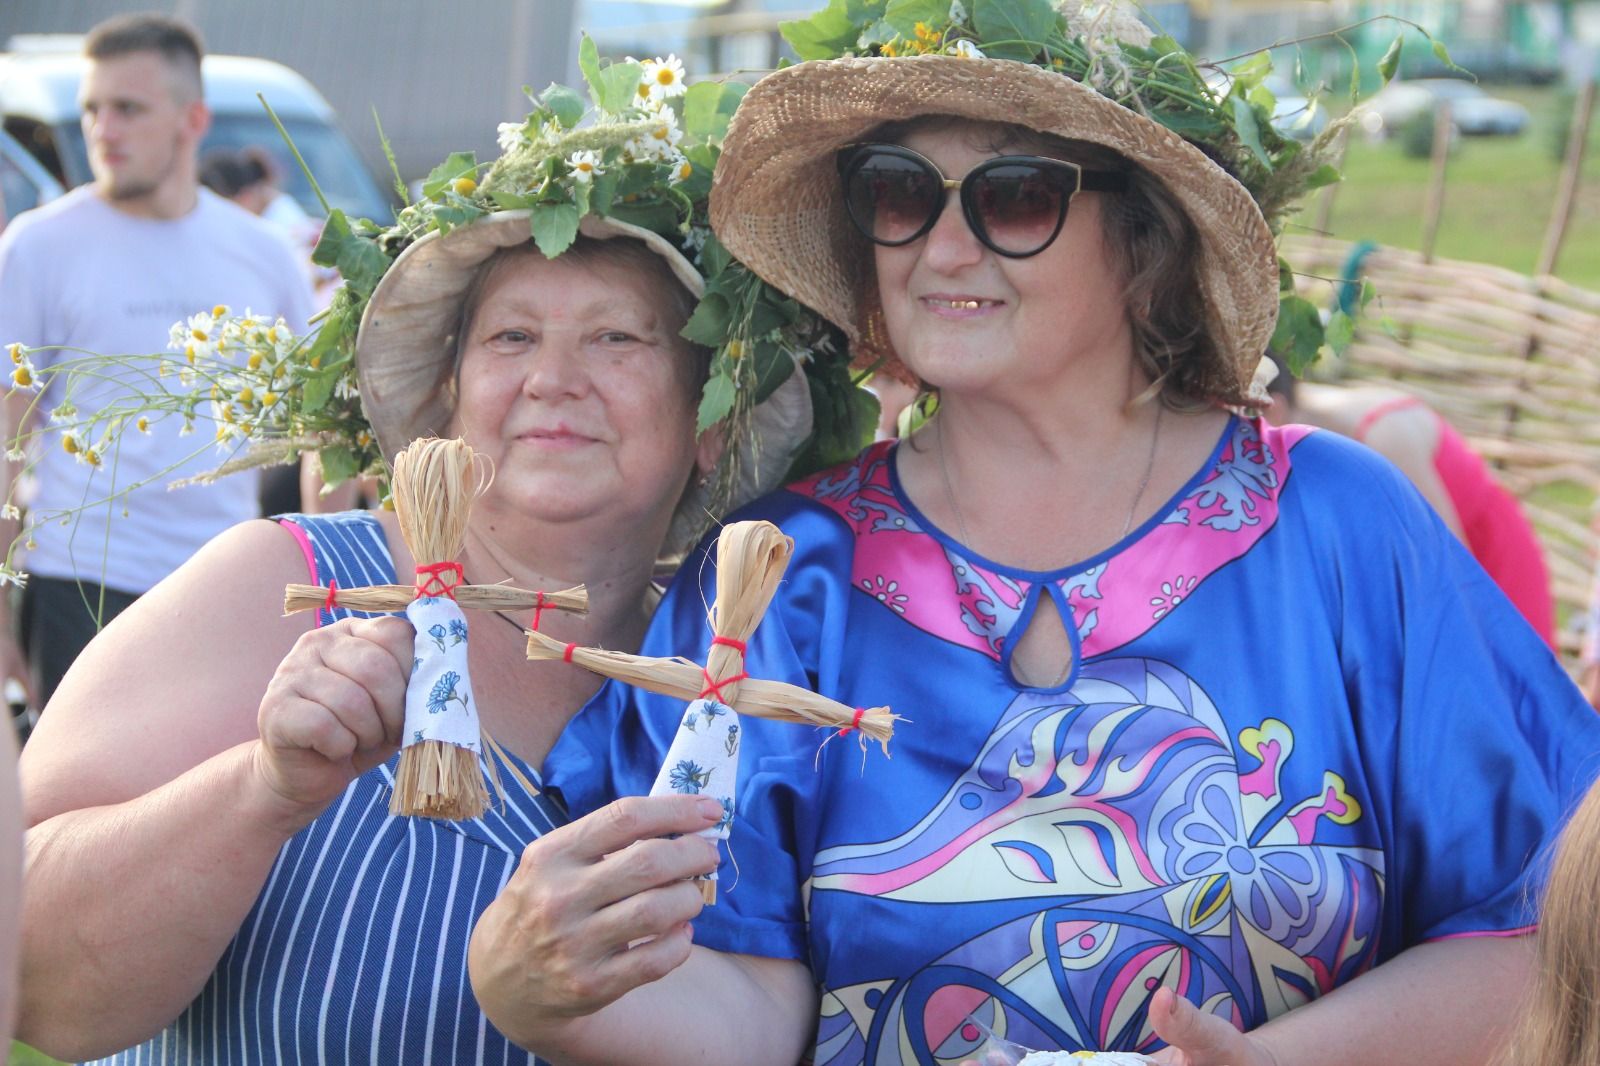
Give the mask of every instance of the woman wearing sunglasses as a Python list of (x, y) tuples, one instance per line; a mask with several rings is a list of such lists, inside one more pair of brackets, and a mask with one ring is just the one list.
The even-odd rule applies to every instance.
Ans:
[[(1242, 414), (1279, 307), (1275, 241), (1252, 193), (1199, 148), (1140, 113), (1043, 64), (972, 57), (971, 50), (807, 62), (768, 76), (745, 96), (726, 141), (712, 200), (720, 240), (756, 273), (847, 331), (859, 364), (913, 376), (938, 395), (938, 413), (913, 434), (753, 505), (797, 541), (786, 584), (751, 645), (746, 669), (903, 714), (889, 758), (792, 727), (750, 723), (742, 752), (743, 786), (714, 908), (680, 880), (715, 863), (703, 841), (649, 839), (702, 826), (691, 797), (621, 800), (536, 843), (474, 937), (474, 987), (492, 1019), (527, 1047), (582, 1061), (588, 1033), (631, 1027), (651, 1061), (792, 1062), (808, 1047), (816, 1064), (955, 1063), (981, 1054), (990, 1032), (1032, 1049), (1147, 1051), (1185, 1066), (1482, 1062), (1523, 984), (1530, 876), (1524, 872), (1600, 759), (1600, 725), (1540, 640), (1394, 469), (1358, 444)], [(612, 686), (574, 727), (610, 739), (609, 770), (566, 792), (576, 814), (649, 787), (682, 706)], [(695, 654), (706, 646), (711, 565), (690, 565), (657, 616), (645, 652)], [(601, 857), (642, 841), (650, 857), (619, 879)], [(793, 995), (783, 963), (812, 971), (818, 998)]]

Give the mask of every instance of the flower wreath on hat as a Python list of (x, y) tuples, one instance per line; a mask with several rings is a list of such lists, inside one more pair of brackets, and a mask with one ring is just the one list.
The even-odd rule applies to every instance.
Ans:
[[(555, 83), (537, 95), (525, 120), (499, 126), (500, 157), (484, 164), (469, 152), (453, 153), (423, 180), (420, 194), (388, 226), (331, 209), (312, 260), (337, 270), (344, 281), (309, 335), (296, 333), (287, 323), (221, 306), (198, 312), (171, 328), (171, 352), (154, 357), (157, 369), (90, 352), (38, 368), (28, 356), (39, 349), (12, 343), (13, 391), (33, 392), (36, 405), (53, 380), (64, 386), (43, 427), (7, 441), (8, 458), (18, 462), (32, 439), (59, 435), (60, 446), (90, 466), (112, 465), (120, 436), (177, 418), (184, 434), (206, 424), (227, 458), (198, 481), (318, 452), (325, 482), (332, 486), (358, 475), (387, 476), (386, 446), (363, 407), (356, 345), (375, 292), (407, 250), (478, 222), (503, 223), (512, 212), (525, 218), (526, 232), (546, 256), (557, 257), (584, 231), (597, 236), (637, 235), (659, 253), (669, 245), (705, 282), (683, 336), (714, 351), (698, 410), (697, 431), (722, 425), (730, 442), (714, 476), (686, 499), (668, 546), (680, 550), (717, 514), (782, 481), (847, 459), (872, 439), (877, 401), (852, 376), (842, 337), (824, 319), (773, 289), (732, 258), (709, 232), (707, 200), (723, 134), (746, 86), (740, 82), (687, 84), (677, 58), (603, 63), (591, 38), (583, 37), (578, 56), (588, 95)], [(758, 411), (798, 370), (805, 372), (800, 400), (809, 418), (788, 417), (777, 455), (761, 453)], [(79, 411), (74, 391), (112, 378), (121, 386), (121, 398), (95, 412)], [(169, 390), (158, 378), (170, 378), (183, 387)], [(396, 192), (408, 199), (397, 170)], [(69, 516), (40, 515), (34, 524)]]
[[(824, 307), (827, 286), (839, 280), (804, 281), (806, 270), (828, 275), (843, 252), (819, 248), (834, 237), (804, 238), (781, 227), (816, 229), (822, 216), (811, 187), (794, 194), (798, 210), (813, 212), (802, 220), (755, 217), (782, 170), (795, 189), (814, 179), (835, 182), (831, 163), (800, 158), (840, 130), (863, 134), (863, 113), (882, 105), (877, 121), (935, 112), (967, 93), (989, 94), (988, 110), (997, 114), (1008, 91), (1016, 121), (1029, 126), (1072, 125), (1050, 106), (1095, 113), (1083, 121), (1116, 130), (1103, 143), (1136, 159), (1140, 148), (1157, 153), (1180, 184), (1193, 173), (1192, 187), (1174, 190), (1192, 214), (1195, 202), (1223, 208), (1213, 226), (1236, 260), (1202, 265), (1214, 278), (1239, 273), (1207, 294), (1213, 314), (1242, 341), (1261, 342), (1224, 376), (1235, 403), (1249, 391), (1250, 369), (1269, 345), (1298, 374), (1326, 351), (1341, 352), (1352, 338), (1354, 324), (1343, 310), (1326, 319), (1295, 291), (1293, 273), (1272, 246), (1302, 196), (1341, 179), (1332, 161), (1353, 114), (1334, 120), (1308, 143), (1285, 135), (1273, 124), (1275, 100), (1264, 82), (1273, 65), (1265, 50), (1227, 68), (1199, 61), (1171, 37), (1155, 32), (1122, 0), (832, 0), (810, 18), (780, 24), (780, 31), (802, 60), (845, 60), (834, 76), (807, 61), (759, 87), (736, 119), (711, 210), (727, 245), (759, 271), (815, 305), (848, 328), (859, 357), (888, 357), (867, 309), (841, 298)], [(991, 73), (994, 85), (953, 89), (947, 59), (907, 63), (896, 78), (870, 61), (926, 56), (1007, 61), (1031, 67)], [(806, 242), (832, 263), (802, 263), (787, 272), (779, 244)], [(1091, 91), (1080, 95), (1043, 92), (1036, 71), (1055, 72)], [(1245, 219), (1215, 187), (1236, 181), (1248, 195)], [(1377, 66), (1384, 82), (1393, 77), (1400, 54), (1399, 37)], [(812, 107), (832, 107), (832, 119), (811, 115)], [(1208, 159), (1226, 173), (1198, 174)], [(1435, 55), (1454, 68), (1443, 46), (1434, 42)], [(845, 277), (843, 286), (860, 288), (861, 279)], [(1374, 293), (1364, 284), (1362, 308)]]

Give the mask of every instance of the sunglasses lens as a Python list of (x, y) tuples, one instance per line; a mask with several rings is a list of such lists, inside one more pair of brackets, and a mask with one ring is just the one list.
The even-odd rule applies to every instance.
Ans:
[(902, 244), (914, 238), (938, 209), (943, 192), (938, 176), (916, 160), (886, 153), (875, 153), (868, 151), (854, 161), (846, 173), (845, 194), (847, 208), (854, 222), (869, 239), (882, 244)]
[(1008, 254), (1027, 255), (1041, 250), (1054, 238), (1064, 217), (1074, 184), (1072, 171), (1024, 163), (1007, 163), (992, 167), (972, 179), (971, 204), (992, 245)]

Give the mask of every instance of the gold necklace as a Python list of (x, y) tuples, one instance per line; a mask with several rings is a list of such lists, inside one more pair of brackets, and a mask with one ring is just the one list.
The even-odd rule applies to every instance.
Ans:
[[(1157, 413), (1145, 466), (1117, 540), (1121, 540), (1131, 529), (1140, 504), (1151, 479), (1159, 445), (1165, 407), (1157, 401)], [(950, 475), (946, 456), (945, 439), (942, 423), (936, 420), (938, 460), (944, 489), (955, 519), (963, 547), (976, 550), (969, 535)]]

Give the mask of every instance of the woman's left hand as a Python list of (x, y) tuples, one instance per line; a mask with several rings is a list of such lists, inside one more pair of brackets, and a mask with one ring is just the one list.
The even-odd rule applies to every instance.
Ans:
[(1178, 1066), (1278, 1066), (1277, 1058), (1259, 1038), (1241, 1032), (1221, 1018), (1203, 1012), (1168, 988), (1160, 988), (1153, 996), (1149, 1010), (1149, 1020), (1156, 1034), (1170, 1046), (1152, 1056), (1157, 1062)]

